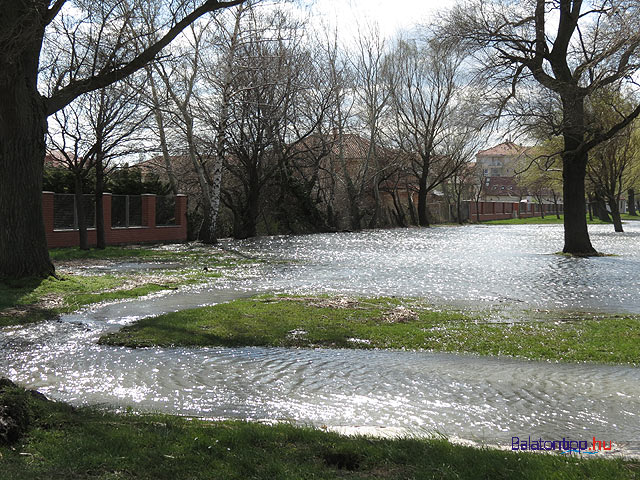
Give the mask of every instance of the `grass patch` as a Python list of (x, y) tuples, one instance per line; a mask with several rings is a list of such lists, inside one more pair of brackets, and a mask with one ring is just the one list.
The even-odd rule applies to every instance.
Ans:
[(108, 246), (104, 249), (96, 249), (82, 250), (76, 247), (58, 248), (49, 250), (50, 258), (54, 261), (62, 261), (88, 259), (102, 260), (123, 259), (169, 259), (173, 257), (172, 252), (159, 250), (151, 248), (122, 246)]
[[(520, 218), (516, 218), (500, 220), (494, 220), (481, 222), (481, 224), (488, 225), (520, 225), (543, 224), (563, 224), (563, 215), (561, 215), (559, 220), (555, 214), (546, 215), (544, 219), (540, 217)], [(628, 214), (622, 214), (621, 217), (622, 221), (640, 221), (640, 216), (632, 216)], [(587, 223), (596, 225), (599, 224), (612, 224), (612, 222), (605, 222), (595, 217), (591, 220), (587, 219)]]
[(118, 261), (127, 260), (144, 262), (177, 262), (179, 268), (172, 264), (170, 269), (156, 269), (142, 272), (130, 271), (125, 273), (92, 275), (60, 274), (55, 278), (0, 279), (0, 327), (37, 322), (54, 317), (59, 314), (74, 311), (88, 304), (134, 298), (167, 289), (175, 289), (181, 286), (207, 283), (222, 276), (224, 271), (247, 263), (255, 263), (255, 260), (243, 258), (223, 251), (200, 247), (175, 250), (140, 247), (122, 247), (110, 246), (103, 250), (94, 249), (85, 251), (77, 248), (50, 249), (50, 257), (57, 262), (68, 262), (63, 271), (75, 271), (73, 265), (82, 265), (87, 261), (113, 260)]
[(119, 415), (87, 409), (74, 409), (65, 404), (52, 402), (15, 387), (0, 387), (0, 404), (18, 405), (21, 412), (26, 413), (27, 427), (21, 438), (10, 446), (0, 446), (0, 477), (10, 479), (111, 479), (128, 478), (151, 479), (327, 479), (342, 478), (365, 479), (475, 479), (480, 478), (503, 479), (579, 479), (583, 478), (620, 479), (636, 478), (640, 463), (631, 460), (600, 458), (581, 459), (555, 455), (520, 453), (453, 445), (445, 440), (402, 439), (390, 440), (361, 437), (345, 437), (313, 429), (284, 425), (271, 426), (241, 422), (206, 422), (161, 415)]
[(116, 332), (102, 336), (101, 344), (135, 347), (165, 346), (255, 346), (408, 349), (510, 356), (531, 359), (578, 362), (589, 361), (602, 363), (635, 364), (640, 358), (640, 318), (634, 316), (557, 322), (543, 321), (512, 323), (485, 323), (458, 312), (435, 311), (415, 302), (404, 305), (402, 300), (386, 298), (359, 300), (295, 297), (257, 297), (236, 300), (229, 303), (177, 312), (141, 320)]
[(31, 278), (20, 280), (6, 280), (0, 283), (0, 327), (11, 325), (31, 323), (51, 318), (59, 314), (71, 312), (89, 304), (105, 301), (109, 301), (133, 298), (172, 287), (172, 283), (160, 284), (147, 284), (131, 288), (126, 287), (127, 277), (108, 275), (81, 276), (71, 275), (66, 275), (58, 278), (51, 277), (44, 279)]

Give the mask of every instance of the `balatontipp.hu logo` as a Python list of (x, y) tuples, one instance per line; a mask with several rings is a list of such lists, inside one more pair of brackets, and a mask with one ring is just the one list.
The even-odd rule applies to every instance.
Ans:
[(612, 452), (613, 441), (608, 441), (596, 440), (595, 435), (591, 441), (583, 440), (580, 441), (563, 438), (562, 440), (547, 440), (540, 438), (532, 440), (530, 435), (528, 438), (522, 438), (515, 436), (512, 439), (512, 451), (554, 451), (565, 454), (569, 453), (588, 454), (592, 454)]

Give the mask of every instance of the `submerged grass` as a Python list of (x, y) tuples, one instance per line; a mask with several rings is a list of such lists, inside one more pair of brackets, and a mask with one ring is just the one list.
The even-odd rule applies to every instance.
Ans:
[(583, 459), (559, 455), (520, 453), (455, 445), (441, 439), (377, 439), (366, 437), (346, 437), (314, 429), (283, 424), (271, 426), (244, 422), (207, 422), (163, 415), (112, 414), (89, 409), (75, 409), (65, 404), (52, 402), (14, 387), (0, 388), (0, 405), (18, 406), (27, 426), (21, 439), (9, 446), (0, 446), (0, 478), (16, 480), (29, 479), (113, 479), (128, 478), (151, 479), (329, 479), (342, 478), (365, 479), (475, 479), (480, 478), (503, 479), (578, 479), (587, 478), (610, 479), (637, 479), (640, 463), (631, 460), (604, 458)]
[(73, 273), (64, 273), (44, 279), (38, 278), (15, 279), (0, 278), (0, 327), (4, 326), (36, 322), (78, 309), (88, 304), (139, 297), (163, 290), (174, 289), (180, 286), (205, 283), (221, 276), (223, 270), (251, 261), (219, 250), (197, 249), (182, 249), (177, 251), (147, 247), (108, 247), (103, 250), (81, 250), (77, 248), (54, 249), (49, 252), (55, 262), (72, 262), (66, 263), (64, 271), (75, 271), (74, 265), (83, 265), (84, 261), (95, 260), (179, 262), (179, 269), (175, 264), (169, 269), (157, 269), (150, 272), (131, 272), (112, 274), (81, 275)]
[(65, 275), (58, 278), (9, 280), (0, 283), (0, 327), (11, 325), (31, 323), (54, 317), (59, 314), (74, 311), (86, 305), (99, 302), (134, 298), (172, 287), (172, 283), (151, 283), (131, 288), (126, 286), (128, 278), (124, 276), (104, 275), (83, 276), (71, 275)]
[(459, 312), (443, 312), (431, 309), (419, 303), (387, 298), (353, 300), (299, 297), (255, 297), (250, 299), (240, 299), (224, 304), (182, 311), (145, 319), (101, 338), (102, 344), (136, 347), (163, 346), (256, 346), (409, 349), (510, 356), (531, 359), (578, 362), (587, 361), (604, 363), (635, 364), (640, 358), (640, 318), (632, 316), (554, 322), (542, 321), (511, 323), (488, 323)]

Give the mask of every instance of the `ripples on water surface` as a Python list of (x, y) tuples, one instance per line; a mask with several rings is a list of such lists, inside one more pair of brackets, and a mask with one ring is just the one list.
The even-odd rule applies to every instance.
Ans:
[(640, 313), (640, 222), (625, 223), (626, 233), (615, 234), (609, 225), (590, 226), (592, 241), (597, 250), (614, 256), (591, 258), (571, 258), (553, 254), (563, 247), (563, 226), (555, 225), (498, 227), (494, 226), (443, 227), (427, 229), (405, 229), (372, 231), (359, 234), (344, 233), (316, 235), (259, 238), (238, 242), (230, 242), (229, 246), (251, 254), (264, 255), (278, 259), (292, 258), (302, 263), (282, 269), (282, 273), (260, 281), (264, 289), (300, 290), (381, 295), (414, 296), (450, 302), (483, 303), (510, 302), (523, 303), (525, 307), (563, 309), (596, 310)]
[(589, 439), (593, 436), (615, 442), (630, 442), (625, 451), (640, 455), (640, 368), (618, 366), (572, 365), (414, 352), (247, 348), (173, 349), (129, 349), (98, 346), (94, 343), (101, 333), (147, 315), (218, 302), (255, 291), (283, 290), (419, 296), (447, 301), (516, 302), (528, 307), (593, 309), (638, 312), (640, 228), (628, 225), (629, 234), (612, 235), (608, 226), (591, 229), (596, 249), (620, 256), (588, 259), (573, 259), (549, 255), (560, 248), (562, 232), (559, 227), (465, 227), (270, 238), (230, 243), (229, 247), (278, 259), (292, 258), (299, 263), (265, 268), (262, 275), (246, 281), (226, 282), (227, 288), (182, 293), (97, 308), (65, 317), (62, 321), (0, 331), (0, 373), (29, 386), (38, 388), (54, 398), (77, 404), (102, 404), (216, 418), (276, 419), (330, 426), (385, 427), (411, 433), (439, 432), (462, 439), (508, 444), (512, 436)]

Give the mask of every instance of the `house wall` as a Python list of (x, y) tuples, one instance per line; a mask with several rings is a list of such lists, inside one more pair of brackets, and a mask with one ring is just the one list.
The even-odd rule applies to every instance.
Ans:
[[(105, 242), (109, 245), (136, 243), (183, 242), (187, 240), (187, 222), (186, 218), (187, 204), (187, 195), (177, 195), (175, 205), (175, 225), (156, 226), (156, 195), (146, 194), (142, 196), (142, 227), (130, 227), (124, 228), (111, 226), (111, 193), (105, 193), (103, 197), (105, 234)], [(54, 229), (54, 192), (43, 192), (43, 214), (48, 248), (79, 246), (79, 237), (77, 229), (70, 229), (60, 230)], [(91, 247), (96, 245), (96, 229), (91, 227), (88, 231), (88, 242)]]

